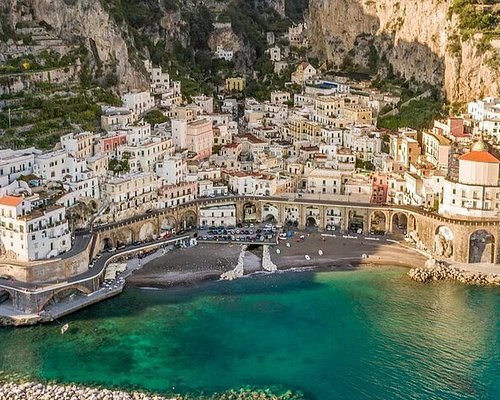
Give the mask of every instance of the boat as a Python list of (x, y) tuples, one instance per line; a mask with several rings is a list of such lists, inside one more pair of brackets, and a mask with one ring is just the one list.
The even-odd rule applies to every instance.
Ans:
[(61, 334), (63, 335), (69, 328), (69, 324), (68, 323), (64, 324), (61, 328)]

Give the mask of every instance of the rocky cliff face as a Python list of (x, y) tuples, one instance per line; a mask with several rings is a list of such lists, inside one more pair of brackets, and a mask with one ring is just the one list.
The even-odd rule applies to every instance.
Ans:
[(500, 70), (492, 60), (500, 56), (500, 41), (492, 40), (489, 49), (480, 46), (480, 35), (461, 42), (457, 27), (457, 16), (449, 13), (452, 0), (423, 0), (419, 1), (399, 0), (310, 0), (308, 21), (309, 31), (309, 41), (315, 54), (319, 57), (338, 67), (355, 64), (365, 68), (376, 69), (383, 75), (392, 72), (406, 79), (429, 84), (443, 88), (446, 97), (451, 101), (464, 101), (487, 95), (498, 95), (500, 91)]
[(66, 1), (61, 0), (0, 0), (0, 5), (3, 10), (7, 20), (2, 20), (2, 24), (8, 24), (11, 30), (15, 28), (18, 23), (30, 21), (43, 22), (49, 25), (57, 36), (69, 43), (82, 44), (89, 50), (90, 67), (96, 78), (100, 78), (109, 73), (115, 73), (119, 81), (118, 88), (123, 91), (132, 88), (138, 89), (147, 87), (146, 77), (138, 63), (133, 63), (124, 35), (125, 27), (117, 25), (102, 7), (100, 1), (92, 0)]

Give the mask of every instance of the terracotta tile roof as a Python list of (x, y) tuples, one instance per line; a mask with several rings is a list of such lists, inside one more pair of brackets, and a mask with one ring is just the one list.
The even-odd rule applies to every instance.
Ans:
[(23, 197), (9, 196), (3, 196), (5, 197), (0, 197), (0, 205), (2, 205), (16, 207), (25, 199)]
[(471, 151), (471, 152), (464, 154), (459, 157), (460, 160), (472, 161), (476, 162), (489, 163), (500, 163), (500, 160), (499, 160), (493, 155), (487, 151)]

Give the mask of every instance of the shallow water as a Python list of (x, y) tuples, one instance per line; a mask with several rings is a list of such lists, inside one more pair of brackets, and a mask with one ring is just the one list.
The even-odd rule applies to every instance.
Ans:
[(16, 329), (4, 328), (0, 330), (0, 370), (17, 372), (37, 378), (129, 388), (134, 387), (163, 392), (219, 391), (247, 385), (266, 387), (275, 385), (303, 392), (308, 399), (499, 399), (500, 392), (500, 290), (469, 287), (452, 283), (418, 284), (407, 280), (404, 268), (378, 268), (344, 272), (309, 272), (258, 276), (231, 282), (215, 282), (198, 287), (164, 290), (129, 289), (122, 295), (65, 318), (62, 322), (69, 322), (71, 329), (62, 337), (57, 324)]

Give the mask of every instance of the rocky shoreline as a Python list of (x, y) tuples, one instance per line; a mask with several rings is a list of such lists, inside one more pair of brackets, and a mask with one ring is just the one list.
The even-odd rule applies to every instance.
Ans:
[(221, 393), (216, 393), (211, 395), (191, 396), (178, 395), (171, 397), (166, 397), (138, 391), (134, 391), (128, 392), (124, 391), (94, 388), (74, 385), (45, 384), (34, 382), (17, 383), (11, 382), (0, 384), (0, 400), (113, 400), (251, 400), (299, 400), (303, 399), (302, 393), (294, 393), (290, 391), (286, 391), (278, 394), (269, 389), (254, 389), (248, 388), (236, 390), (231, 390)]
[(54, 399), (69, 400), (168, 400), (176, 400), (176, 398), (168, 398), (155, 395), (151, 395), (141, 392), (129, 392), (105, 389), (101, 389), (71, 385), (44, 384), (33, 382), (19, 383), (10, 382), (1, 384), (0, 389), (0, 400), (50, 400)]
[(448, 280), (471, 285), (500, 285), (500, 275), (494, 274), (471, 273), (449, 265), (445, 262), (433, 259), (429, 259), (423, 268), (413, 268), (408, 272), (408, 276), (415, 281), (424, 283), (426, 282)]

